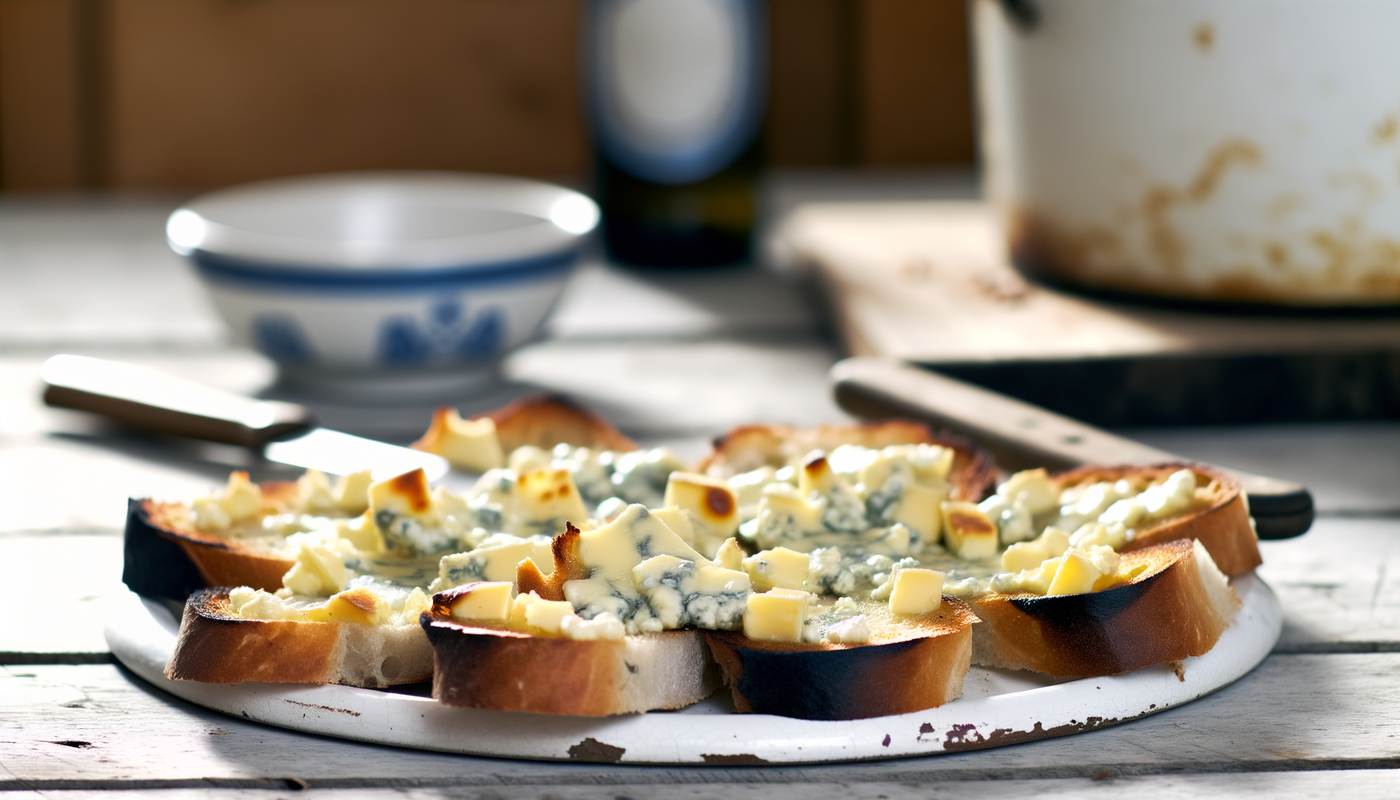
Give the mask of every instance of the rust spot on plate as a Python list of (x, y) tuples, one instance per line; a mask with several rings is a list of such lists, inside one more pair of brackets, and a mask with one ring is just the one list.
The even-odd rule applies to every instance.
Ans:
[(590, 737), (567, 749), (569, 757), (575, 760), (598, 763), (619, 763), (626, 749), (604, 743)]
[(882, 741), (882, 747), (889, 747), (891, 743), (892, 739), (890, 734), (886, 734)]
[(759, 765), (771, 763), (767, 760), (752, 754), (734, 754), (730, 755), (716, 754), (700, 754), (705, 764), (734, 766)]

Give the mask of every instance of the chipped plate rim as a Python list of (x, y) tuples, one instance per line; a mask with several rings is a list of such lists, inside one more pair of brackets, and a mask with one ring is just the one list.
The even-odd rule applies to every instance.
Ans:
[(648, 764), (711, 764), (722, 765), (835, 762), (932, 755), (986, 748), (1071, 734), (1127, 722), (1191, 702), (1233, 683), (1257, 666), (1272, 650), (1281, 632), (1282, 612), (1275, 593), (1253, 573), (1231, 579), (1243, 606), (1210, 653), (1181, 662), (1180, 672), (1165, 664), (1115, 676), (1059, 682), (1033, 673), (972, 668), (966, 678), (963, 698), (937, 708), (907, 714), (851, 721), (814, 721), (734, 712), (723, 693), (681, 711), (589, 718), (451, 708), (416, 694), (333, 685), (242, 684), (220, 685), (168, 680), (162, 672), (173, 650), (179, 621), (166, 605), (126, 592), (112, 600), (105, 634), (113, 655), (137, 676), (172, 695), (219, 712), (288, 729), (366, 742), (442, 752), (523, 759)]

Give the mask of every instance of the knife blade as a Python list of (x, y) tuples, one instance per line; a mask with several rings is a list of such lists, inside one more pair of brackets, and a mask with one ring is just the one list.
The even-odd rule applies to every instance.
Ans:
[[(1180, 456), (1136, 442), (1028, 403), (897, 360), (873, 357), (856, 357), (837, 362), (828, 375), (838, 405), (857, 416), (873, 417), (895, 415), (914, 417), (969, 437), (988, 450), (1003, 468), (1011, 470), (1041, 467), (1057, 470), (1089, 464), (1143, 464), (1184, 460)], [(1315, 516), (1313, 499), (1306, 487), (1294, 482), (1221, 468), (1241, 481), (1260, 539), (1283, 539), (1300, 535), (1308, 530)]]
[(137, 428), (250, 448), (267, 460), (341, 476), (370, 468), (375, 480), (384, 480), (421, 467), (431, 482), (444, 477), (451, 467), (441, 456), (318, 427), (310, 410), (292, 403), (244, 397), (141, 366), (82, 356), (63, 354), (47, 359), (41, 370), (46, 405), (93, 412)]

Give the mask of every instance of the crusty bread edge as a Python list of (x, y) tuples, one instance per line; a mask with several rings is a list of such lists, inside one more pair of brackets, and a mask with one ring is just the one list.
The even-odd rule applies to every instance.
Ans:
[(446, 705), (479, 709), (579, 716), (602, 716), (681, 708), (708, 697), (719, 684), (699, 631), (678, 630), (624, 637), (620, 640), (578, 640), (534, 635), (455, 622), (447, 614), (427, 612), (420, 618), (434, 652), (433, 696)]
[(223, 587), (198, 590), (187, 601), (173, 653), (164, 673), (170, 679), (229, 685), (246, 682), (340, 684), (373, 687), (427, 681), (431, 675), (431, 649), (417, 624), (396, 626), (290, 620), (253, 620), (237, 618), (229, 609), (229, 589)]
[(908, 621), (898, 638), (862, 645), (784, 643), (752, 640), (737, 632), (706, 632), (706, 640), (739, 711), (824, 720), (849, 720), (908, 713), (938, 706), (960, 697), (972, 650), (971, 630), (979, 620), (964, 602), (946, 595), (939, 610)]
[(731, 466), (733, 462), (742, 462), (751, 469), (765, 463), (776, 466), (773, 461), (785, 443), (808, 439), (813, 446), (822, 445), (832, 447), (841, 444), (855, 444), (875, 448), (896, 444), (936, 444), (954, 449), (955, 457), (950, 477), (951, 497), (956, 500), (978, 501), (986, 496), (996, 476), (996, 468), (991, 456), (970, 440), (946, 431), (935, 431), (923, 423), (902, 418), (844, 425), (824, 425), (811, 428), (800, 428), (784, 425), (758, 424), (739, 426), (715, 438), (711, 450), (696, 466), (696, 471), (727, 478), (732, 471), (745, 471)]
[(1131, 582), (1092, 593), (1058, 596), (992, 594), (972, 600), (972, 608), (982, 621), (973, 634), (973, 663), (983, 666), (1038, 671), (1058, 677), (1092, 677), (1115, 674), (1208, 653), (1229, 623), (1238, 602), (1226, 584), (1224, 591), (1208, 586), (1196, 557), (1197, 545), (1190, 540), (1176, 540), (1124, 554), (1124, 568), (1140, 562), (1154, 565)]
[(1163, 478), (1179, 469), (1188, 469), (1219, 483), (1223, 497), (1207, 507), (1194, 509), (1185, 514), (1170, 518), (1157, 525), (1137, 531), (1134, 537), (1120, 550), (1128, 552), (1178, 539), (1193, 539), (1201, 541), (1221, 571), (1228, 575), (1245, 574), (1263, 563), (1258, 540), (1249, 516), (1246, 496), (1238, 480), (1219, 469), (1197, 463), (1182, 461), (1145, 465), (1087, 466), (1054, 475), (1053, 479), (1062, 487), (1098, 480), (1112, 481), (1124, 477), (1147, 474)]

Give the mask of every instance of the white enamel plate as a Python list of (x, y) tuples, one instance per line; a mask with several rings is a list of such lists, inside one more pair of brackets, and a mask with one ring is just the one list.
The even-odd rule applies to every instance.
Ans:
[(584, 718), (450, 708), (417, 694), (347, 687), (274, 684), (217, 685), (167, 680), (162, 672), (174, 648), (178, 620), (165, 605), (127, 593), (118, 599), (105, 633), (114, 656), (141, 678), (174, 695), (210, 709), (290, 729), (362, 741), (467, 754), (534, 759), (663, 764), (745, 764), (843, 761), (940, 754), (1070, 734), (1125, 722), (1190, 702), (1240, 679), (1267, 656), (1281, 631), (1281, 610), (1275, 594), (1253, 573), (1231, 581), (1244, 606), (1211, 652), (1182, 662), (1181, 672), (1163, 665), (1116, 676), (1060, 682), (1032, 673), (971, 668), (961, 699), (927, 711), (855, 721), (811, 721), (733, 712), (726, 692), (679, 712), (660, 712), (604, 718)]

